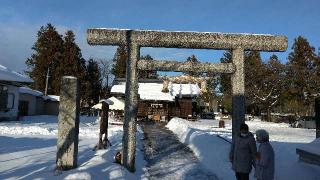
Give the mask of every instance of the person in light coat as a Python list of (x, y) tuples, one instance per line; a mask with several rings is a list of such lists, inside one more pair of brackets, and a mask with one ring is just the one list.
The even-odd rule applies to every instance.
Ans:
[(243, 123), (240, 127), (240, 133), (237, 138), (238, 138), (237, 142), (232, 144), (231, 149), (229, 155), (230, 160), (232, 164), (232, 168), (235, 172), (237, 180), (247, 180), (249, 179), (249, 175), (254, 165), (255, 160), (257, 151), (255, 139), (253, 135), (249, 130), (248, 126), (247, 125)]
[(274, 151), (270, 143), (269, 142), (269, 133), (265, 130), (261, 129), (256, 131), (256, 138), (258, 143), (260, 143), (258, 149), (258, 153), (256, 159), (256, 166), (255, 177), (259, 180), (273, 180), (274, 178), (275, 164), (275, 158)]

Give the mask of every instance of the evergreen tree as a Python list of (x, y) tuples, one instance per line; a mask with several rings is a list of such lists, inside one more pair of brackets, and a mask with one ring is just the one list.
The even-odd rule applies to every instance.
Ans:
[[(231, 95), (232, 90), (231, 81), (231, 74), (220, 74), (219, 77), (219, 90), (222, 95), (220, 99), (220, 102), (223, 107), (228, 111), (230, 112), (232, 107), (231, 99), (232, 93)], [(223, 55), (224, 56), (220, 58), (220, 62), (223, 63), (232, 63), (232, 51), (230, 50), (226, 50)]]
[[(28, 68), (27, 72), (34, 81), (33, 88), (39, 90), (43, 92), (45, 91), (46, 77), (48, 70), (50, 71), (49, 75), (51, 76), (49, 83), (50, 86), (51, 82), (56, 82), (58, 78), (56, 72), (59, 65), (62, 57), (63, 47), (63, 41), (62, 37), (58, 33), (53, 25), (47, 23), (47, 26), (42, 26), (37, 34), (37, 40), (31, 49), (35, 52), (26, 61)], [(48, 94), (59, 94), (60, 89), (54, 86), (50, 87), (49, 85)]]
[[(138, 78), (139, 76), (139, 78), (150, 79), (156, 79), (157, 77), (157, 71), (152, 71), (144, 70), (146, 71), (139, 70)], [(153, 60), (153, 58), (148, 54), (145, 56), (141, 56), (140, 59), (147, 60)]]
[(93, 60), (94, 59), (89, 59), (87, 66), (87, 69), (85, 79), (85, 91), (84, 96), (83, 98), (87, 105), (90, 107), (99, 102), (100, 95), (101, 89), (101, 74), (100, 74), (98, 62)]
[(257, 86), (253, 95), (253, 97), (257, 102), (264, 112), (267, 114), (266, 119), (267, 121), (271, 121), (271, 112), (273, 108), (279, 104), (280, 100), (282, 94), (285, 89), (285, 65), (281, 64), (277, 56), (276, 55), (272, 55), (267, 63), (264, 63), (262, 69), (259, 70), (263, 72), (261, 73), (261, 77), (258, 77), (259, 80), (260, 78), (260, 82)]
[(248, 51), (246, 52), (245, 53), (244, 63), (245, 79), (245, 92), (247, 111), (248, 109), (250, 113), (252, 113), (258, 109), (262, 108), (261, 107), (255, 96), (254, 96), (257, 92), (262, 85), (263, 87), (263, 82), (261, 82), (265, 74), (265, 68), (262, 61), (260, 54), (258, 51)]
[(86, 68), (85, 60), (82, 56), (81, 50), (75, 41), (75, 36), (73, 32), (69, 30), (65, 33), (63, 47), (63, 51), (61, 61), (57, 69), (56, 74), (56, 80), (58, 81), (53, 82), (53, 86), (57, 88), (58, 89), (60, 89), (60, 85), (61, 77), (64, 76), (74, 76), (78, 78), (80, 83), (80, 96), (82, 97), (84, 94), (84, 83), (81, 82), (83, 82), (85, 78)]
[[(226, 95), (231, 95), (231, 89), (232, 91), (231, 82), (231, 75), (229, 74), (221, 74), (220, 77), (220, 92)], [(232, 63), (232, 51), (230, 50), (226, 50), (228, 51), (225, 51), (222, 58), (220, 58), (220, 62), (223, 63)]]
[(289, 86), (287, 95), (287, 99), (291, 100), (292, 107), (298, 114), (303, 115), (311, 114), (311, 106), (313, 102), (313, 94), (318, 93), (316, 90), (320, 86), (317, 83), (316, 61), (317, 57), (315, 53), (315, 50), (304, 37), (299, 36), (299, 37), (295, 39), (292, 48), (293, 51), (289, 54), (288, 59), (288, 71), (287, 69), (288, 80), (287, 82)]
[(113, 59), (114, 64), (112, 69), (112, 73), (115, 77), (116, 78), (125, 78), (126, 76), (126, 63), (128, 59), (128, 57), (127, 50), (125, 46), (119, 46), (116, 51), (115, 55)]
[[(194, 64), (199, 63), (199, 61), (196, 57), (195, 55), (192, 55), (188, 57), (186, 61), (186, 62), (192, 64), (190, 65)], [(196, 77), (200, 77), (203, 73), (191, 72), (186, 72), (183, 74), (192, 76)]]

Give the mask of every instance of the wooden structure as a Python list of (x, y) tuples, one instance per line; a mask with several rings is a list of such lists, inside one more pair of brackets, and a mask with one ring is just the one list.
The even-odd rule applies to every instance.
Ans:
[(315, 100), (315, 107), (314, 105), (316, 124), (316, 139), (312, 142), (308, 144), (306, 144), (296, 149), (296, 152), (299, 156), (299, 160), (306, 163), (314, 164), (320, 166), (320, 149), (319, 151), (320, 143), (320, 97), (317, 97)]
[(192, 97), (188, 97), (178, 98), (178, 96), (174, 102), (168, 101), (139, 101), (138, 106), (138, 108), (137, 117), (144, 118), (142, 117), (147, 117), (150, 119), (161, 121), (165, 120), (166, 121), (170, 119), (172, 117), (177, 117), (186, 118), (190, 115), (193, 115)]
[[(240, 129), (240, 124), (245, 120), (244, 72), (244, 51), (250, 50), (261, 51), (285, 51), (287, 48), (287, 38), (284, 36), (280, 36), (249, 34), (213, 33), (189, 32), (179, 32), (157, 31), (118, 29), (104, 29), (98, 28), (96, 29), (88, 29), (87, 34), (87, 40), (90, 45), (122, 45), (127, 47), (128, 55), (128, 59), (126, 69), (126, 99), (123, 144), (123, 157), (122, 155), (123, 164), (128, 170), (135, 171), (136, 129), (136, 123), (138, 104), (138, 70), (174, 71), (187, 72), (203, 72), (226, 73), (232, 74), (231, 82), (232, 86), (232, 133), (233, 141), (237, 141), (238, 136)], [(157, 47), (174, 48), (207, 49), (232, 50), (232, 63), (200, 63), (194, 66), (185, 63), (174, 61), (140, 60), (140, 47)]]
[[(193, 115), (193, 103), (194, 98), (200, 94), (200, 90), (197, 84), (184, 84), (170, 83), (170, 89), (168, 83), (167, 91), (163, 92), (162, 89), (162, 80), (156, 79), (140, 79), (139, 82), (139, 93), (137, 113), (137, 117), (141, 119), (145, 119), (146, 118), (158, 121), (166, 121), (173, 117), (177, 117), (186, 118), (190, 115)], [(125, 83), (125, 79), (115, 79), (114, 85), (111, 89), (111, 95), (123, 100), (125, 97)], [(190, 91), (191, 88), (194, 91)]]

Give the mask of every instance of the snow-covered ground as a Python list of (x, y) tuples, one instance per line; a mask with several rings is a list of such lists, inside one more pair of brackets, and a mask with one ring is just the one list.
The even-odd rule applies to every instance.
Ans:
[[(138, 130), (136, 166), (137, 171), (133, 174), (128, 172), (120, 165), (113, 163), (113, 157), (117, 151), (121, 150), (121, 142), (123, 131), (121, 126), (113, 125), (109, 125), (109, 138), (113, 146), (106, 150), (92, 151), (92, 149), (97, 142), (99, 129), (98, 122), (95, 117), (81, 117), (80, 124), (79, 139), (78, 168), (68, 171), (64, 171), (60, 174), (55, 172), (55, 168), (57, 127), (57, 116), (29, 116), (20, 121), (0, 122), (0, 179), (146, 179), (148, 175), (145, 169), (146, 163), (144, 159), (141, 142), (142, 132)], [(187, 121), (183, 119), (175, 118), (168, 123), (167, 127), (177, 134), (181, 142), (188, 144), (203, 165), (208, 169), (214, 173), (221, 179), (235, 179), (228, 157), (230, 144), (226, 141), (216, 135), (222, 136), (229, 141), (231, 138), (231, 122), (226, 120), (226, 128), (218, 128), (218, 121), (210, 120), (202, 120), (194, 122)], [(259, 120), (247, 122), (252, 132), (258, 129), (264, 128), (270, 132), (270, 139), (276, 154), (276, 179), (306, 179), (310, 180), (315, 179), (320, 179), (320, 167), (303, 163), (298, 161), (298, 157), (295, 152), (296, 148), (304, 145), (315, 140), (315, 130), (289, 128), (288, 124), (279, 124), (259, 121)]]
[[(226, 121), (226, 128), (218, 128), (218, 120), (201, 120), (193, 122), (178, 118), (174, 118), (168, 123), (167, 127), (179, 137), (180, 141), (187, 144), (194, 152), (201, 162), (221, 179), (235, 179), (228, 157), (230, 147), (230, 143), (224, 140), (225, 139), (231, 141), (232, 136), (231, 131), (231, 121)], [(261, 122), (260, 120), (246, 121), (249, 126), (251, 133), (258, 129), (266, 129), (270, 134), (270, 140), (275, 152), (276, 168), (275, 179), (280, 180), (295, 180), (306, 179), (311, 180), (316, 179), (320, 179), (320, 167), (300, 162), (298, 162), (298, 156), (296, 153), (296, 148), (302, 146), (315, 140), (315, 129), (304, 129), (290, 128), (288, 124), (282, 123)], [(251, 174), (251, 178), (253, 178), (253, 171)], [(220, 138), (216, 135), (223, 137), (224, 139)]]
[(139, 139), (143, 137), (140, 129), (137, 134), (136, 174), (130, 173), (121, 166), (113, 162), (113, 158), (117, 151), (120, 151), (123, 131), (121, 126), (109, 125), (108, 133), (112, 146), (106, 150), (92, 151), (98, 140), (99, 126), (96, 117), (80, 117), (78, 168), (71, 170), (58, 173), (54, 170), (55, 166), (57, 134), (57, 116), (29, 116), (20, 121), (6, 122), (0, 122), (0, 179), (145, 179), (147, 175), (144, 168), (146, 164), (143, 158), (142, 145)]

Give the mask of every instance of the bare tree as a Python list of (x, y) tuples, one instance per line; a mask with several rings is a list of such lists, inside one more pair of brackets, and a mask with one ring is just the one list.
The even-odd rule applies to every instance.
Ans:
[(113, 62), (112, 60), (104, 59), (99, 59), (99, 66), (102, 82), (102, 92), (100, 93), (100, 97), (105, 98), (107, 98), (109, 95), (109, 85), (110, 81), (113, 77), (112, 76), (111, 70), (112, 68)]

